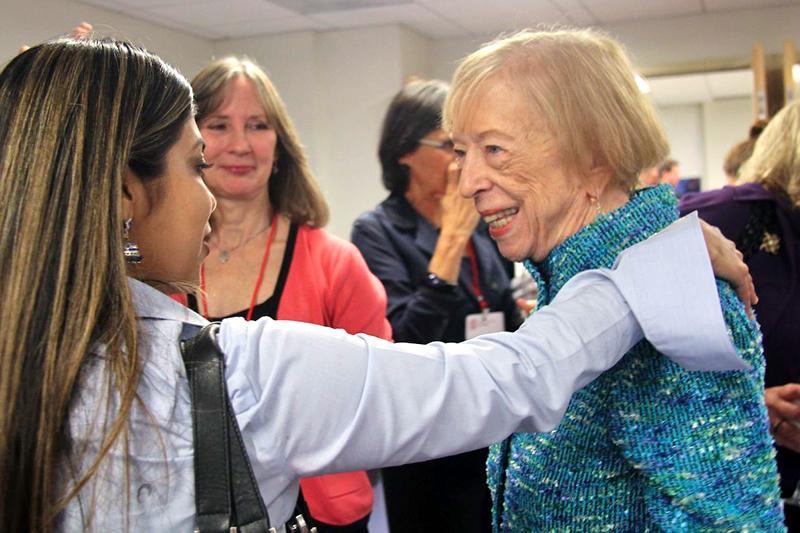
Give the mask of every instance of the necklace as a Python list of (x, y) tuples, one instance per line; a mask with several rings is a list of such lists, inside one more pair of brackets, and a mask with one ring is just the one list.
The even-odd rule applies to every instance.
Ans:
[(223, 264), (227, 263), (230, 259), (232, 253), (239, 249), (254, 239), (258, 236), (264, 233), (272, 224), (272, 220), (269, 224), (240, 243), (236, 246), (232, 248), (226, 249), (220, 249), (218, 260)]
[[(269, 234), (261, 264), (259, 274), (252, 294), (249, 308), (246, 316), (246, 320), (251, 320), (258, 294), (263, 281), (266, 266), (268, 261), (271, 245), (275, 235), (277, 227), (277, 214), (274, 214), (270, 224), (272, 228)], [(204, 263), (200, 264), (200, 298), (202, 307), (201, 310), (203, 316), (208, 319), (208, 301), (206, 293), (205, 270)]]

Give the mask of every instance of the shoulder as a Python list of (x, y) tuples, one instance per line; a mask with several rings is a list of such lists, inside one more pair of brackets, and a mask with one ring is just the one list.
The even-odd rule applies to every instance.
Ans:
[(402, 214), (397, 211), (395, 203), (391, 197), (378, 204), (374, 209), (365, 212), (358, 216), (352, 226), (352, 238), (355, 240), (366, 235), (384, 235), (388, 233), (394, 233), (397, 229), (398, 221), (405, 225), (407, 225)]
[(317, 245), (321, 245), (326, 246), (330, 245), (335, 246), (340, 239), (330, 233), (322, 228), (315, 227), (304, 224), (300, 224), (298, 227), (298, 240), (303, 239), (304, 241), (313, 243)]
[(341, 263), (350, 264), (354, 261), (363, 262), (361, 254), (354, 244), (332, 234), (326, 230), (305, 225), (301, 225), (298, 229), (297, 242), (297, 248), (302, 248), (307, 258), (315, 262), (316, 266), (331, 267)]
[(696, 193), (690, 193), (682, 197), (679, 204), (681, 213), (723, 206), (727, 209), (746, 208), (748, 203), (755, 201), (773, 200), (773, 196), (760, 185), (755, 183), (748, 183), (743, 185), (733, 186), (726, 186), (718, 189)]
[(312, 250), (314, 254), (339, 253), (351, 253), (356, 250), (352, 243), (334, 235), (331, 233), (321, 228), (312, 227), (307, 225), (300, 225), (298, 228), (298, 234), (297, 236), (298, 242), (302, 242)]
[(387, 214), (383, 208), (382, 204), (380, 204), (373, 209), (365, 212), (358, 216), (354, 222), (352, 227), (371, 226), (377, 226), (387, 221)]
[(767, 199), (771, 198), (761, 187), (754, 184), (749, 184), (742, 186), (728, 186), (721, 189), (688, 195), (681, 199), (679, 207), (682, 216), (697, 210), (700, 217), (709, 223), (720, 228), (726, 237), (736, 240), (744, 228), (754, 201)]
[(679, 200), (679, 208), (682, 213), (701, 209), (706, 207), (724, 204), (735, 200), (735, 187), (727, 186), (720, 189), (686, 194)]
[(418, 213), (402, 195), (392, 194), (384, 200), (373, 209), (364, 213), (358, 217), (353, 226), (354, 232), (360, 228), (367, 229), (371, 227), (376, 228), (381, 225), (386, 232), (407, 232), (414, 233), (418, 223)]

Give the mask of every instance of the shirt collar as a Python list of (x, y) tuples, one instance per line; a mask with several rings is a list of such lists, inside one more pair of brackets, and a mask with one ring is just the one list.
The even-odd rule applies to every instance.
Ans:
[(171, 320), (201, 326), (205, 326), (209, 322), (198, 314), (154, 288), (140, 281), (129, 277), (128, 282), (137, 318), (144, 319)]

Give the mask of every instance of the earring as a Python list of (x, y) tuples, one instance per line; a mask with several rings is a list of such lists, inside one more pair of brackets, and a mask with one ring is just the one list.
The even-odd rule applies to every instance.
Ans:
[(590, 203), (594, 206), (596, 213), (595, 219), (596, 218), (603, 214), (601, 205), (597, 196), (592, 195), (588, 195), (589, 197)]
[(273, 165), (271, 173), (273, 176), (277, 174), (278, 170), (278, 165), (277, 160)]
[(132, 218), (126, 218), (123, 223), (123, 239), (124, 237), (123, 254), (126, 262), (133, 264), (141, 263), (143, 258), (138, 245), (128, 239), (130, 229), (132, 225)]

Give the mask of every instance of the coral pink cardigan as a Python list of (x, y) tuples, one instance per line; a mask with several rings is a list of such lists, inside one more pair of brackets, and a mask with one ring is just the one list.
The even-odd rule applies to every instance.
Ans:
[[(277, 318), (313, 323), (343, 329), (352, 334), (363, 333), (391, 340), (391, 327), (386, 319), (387, 298), (382, 284), (370, 271), (360, 253), (355, 246), (320, 229), (300, 225), (291, 265), (284, 289), (279, 301)], [(344, 525), (357, 521), (372, 511), (373, 492), (365, 471), (357, 471), (300, 479), (303, 493), (313, 517), (327, 524)]]
[[(321, 229), (300, 224), (288, 275), (278, 304), (277, 319), (312, 323), (345, 330), (350, 334), (363, 333), (391, 340), (391, 327), (386, 318), (387, 297), (383, 285), (370, 271), (357, 248), (351, 243), (334, 236)], [(347, 525), (362, 519), (372, 511), (373, 491), (365, 471), (355, 471), (301, 479), (300, 483), (312, 517), (329, 525)], [(174, 299), (186, 305), (187, 301), (185, 295), (174, 295)]]

